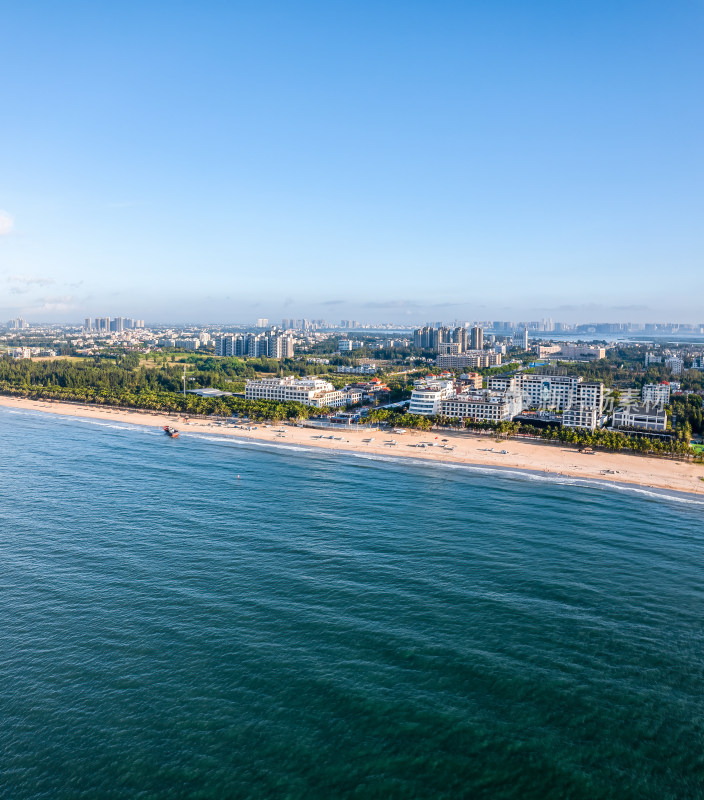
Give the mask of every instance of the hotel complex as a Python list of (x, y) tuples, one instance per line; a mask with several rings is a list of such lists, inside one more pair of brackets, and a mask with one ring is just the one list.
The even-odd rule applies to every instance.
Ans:
[(298, 379), (292, 376), (281, 378), (268, 378), (257, 380), (247, 380), (245, 390), (245, 398), (249, 400), (270, 400), (280, 402), (297, 402), (307, 406), (336, 408), (348, 405), (348, 400), (343, 392), (335, 389), (330, 382), (315, 378)]
[(604, 388), (601, 382), (584, 382), (580, 376), (562, 376), (519, 373), (515, 375), (490, 376), (487, 381), (487, 389), (482, 390), (450, 379), (437, 379), (430, 376), (416, 382), (411, 397), (409, 413), (428, 415), (436, 415), (480, 421), (509, 421), (526, 409), (537, 409), (562, 413), (563, 426), (594, 429), (599, 425), (604, 410)]
[(456, 382), (451, 379), (438, 380), (429, 375), (424, 380), (416, 381), (409, 405), (409, 413), (428, 416), (435, 415), (481, 421), (509, 421), (522, 410), (522, 402), (520, 396), (514, 391), (505, 392), (477, 389), (474, 381)]

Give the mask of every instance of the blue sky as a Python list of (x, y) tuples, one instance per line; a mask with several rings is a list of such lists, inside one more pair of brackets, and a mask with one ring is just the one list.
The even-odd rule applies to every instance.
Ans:
[(238, 321), (285, 316), (409, 321), (540, 317), (582, 321), (619, 319), (703, 321), (704, 117), (702, 98), (704, 7), (702, 0), (663, 2), (358, 2), (46, 3), (31, 1), (5, 5), (0, 28), (0, 63), (4, 77), (0, 109), (0, 319), (22, 314), (30, 320), (77, 320), (86, 315), (126, 315), (157, 321)]

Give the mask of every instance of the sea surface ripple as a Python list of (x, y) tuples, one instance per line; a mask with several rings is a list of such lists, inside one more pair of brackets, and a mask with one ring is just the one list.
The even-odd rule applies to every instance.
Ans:
[(0, 676), (0, 798), (502, 798), (702, 798), (704, 790), (704, 519), (701, 504), (621, 490), (425, 464), (366, 459), (302, 448), (296, 451), (194, 436), (170, 440), (154, 429), (0, 410)]

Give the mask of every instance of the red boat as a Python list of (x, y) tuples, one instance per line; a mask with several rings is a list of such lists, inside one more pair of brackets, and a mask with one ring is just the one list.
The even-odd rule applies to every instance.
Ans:
[(164, 432), (171, 438), (179, 438), (179, 431), (176, 429), (166, 424), (163, 428)]

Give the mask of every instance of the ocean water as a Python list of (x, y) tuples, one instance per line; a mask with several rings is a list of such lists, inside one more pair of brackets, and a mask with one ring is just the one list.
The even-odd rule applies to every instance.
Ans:
[(621, 798), (699, 798), (704, 796), (704, 505), (684, 498), (668, 499), (646, 491), (561, 483), (540, 477), (368, 458), (186, 435), (174, 442), (155, 429), (0, 409), (0, 797), (5, 798)]

